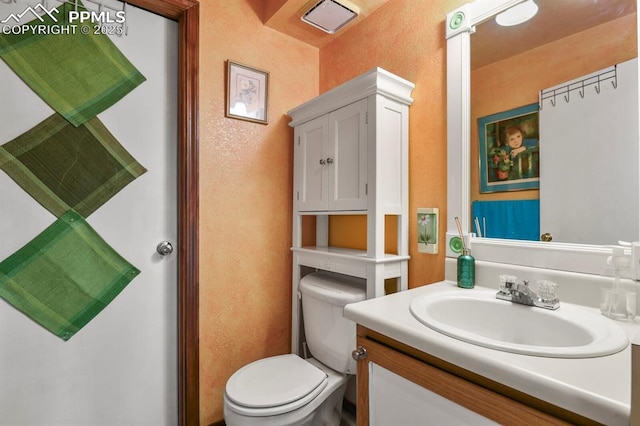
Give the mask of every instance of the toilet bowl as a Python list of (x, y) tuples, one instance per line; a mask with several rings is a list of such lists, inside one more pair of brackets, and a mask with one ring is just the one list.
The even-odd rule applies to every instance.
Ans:
[(259, 360), (242, 367), (231, 376), (226, 385), (224, 399), (224, 419), (228, 426), (268, 425), (273, 426), (339, 426), (341, 417), (342, 404), (348, 380), (355, 373), (356, 365), (350, 355), (355, 346), (355, 324), (341, 316), (346, 304), (364, 300), (366, 296), (364, 280), (321, 272), (307, 275), (301, 280), (299, 288), (302, 296), (302, 308), (304, 315), (304, 328), (307, 341), (312, 357), (304, 359), (295, 354), (280, 355)]
[(314, 426), (339, 424), (343, 398), (349, 376), (336, 372), (312, 358), (304, 360), (293, 353), (259, 360), (244, 367), (233, 375), (227, 384), (224, 399), (224, 415), (227, 426), (251, 426), (255, 425), (286, 426)]

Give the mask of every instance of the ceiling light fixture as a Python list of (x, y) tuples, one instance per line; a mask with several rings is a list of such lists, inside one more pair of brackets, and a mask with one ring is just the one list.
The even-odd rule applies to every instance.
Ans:
[(537, 14), (538, 10), (538, 7), (533, 0), (527, 0), (516, 5), (497, 15), (496, 20), (497, 24), (504, 26), (515, 26), (527, 21)]
[(349, 7), (335, 0), (321, 0), (308, 10), (301, 18), (305, 22), (327, 33), (332, 34), (357, 17), (359, 10), (355, 7)]

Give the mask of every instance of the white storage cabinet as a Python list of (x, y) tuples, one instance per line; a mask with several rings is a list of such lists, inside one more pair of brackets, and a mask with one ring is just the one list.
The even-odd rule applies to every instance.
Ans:
[[(398, 290), (407, 290), (408, 236), (408, 112), (414, 84), (377, 67), (368, 72), (323, 94), (288, 112), (292, 119), (290, 126), (294, 127), (293, 249), (293, 315), (292, 349), (298, 354), (300, 350), (300, 305), (298, 287), (302, 267), (326, 270), (367, 279), (367, 298), (384, 295), (384, 279), (398, 278)], [(328, 245), (329, 216), (348, 214), (367, 215), (367, 250), (363, 251), (332, 247)], [(384, 253), (386, 215), (397, 216), (397, 254)], [(316, 247), (302, 247), (302, 218), (306, 215), (316, 215)]]

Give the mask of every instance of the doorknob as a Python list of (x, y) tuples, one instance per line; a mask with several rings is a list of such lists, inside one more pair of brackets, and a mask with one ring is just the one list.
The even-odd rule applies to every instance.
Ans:
[(173, 251), (173, 247), (171, 243), (167, 241), (162, 241), (157, 245), (156, 250), (160, 255), (165, 256), (170, 255)]

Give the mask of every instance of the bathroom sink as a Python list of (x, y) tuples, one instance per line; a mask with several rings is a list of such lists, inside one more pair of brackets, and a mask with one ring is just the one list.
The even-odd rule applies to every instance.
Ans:
[(612, 320), (586, 308), (564, 303), (555, 311), (534, 307), (521, 305), (495, 298), (495, 292), (475, 289), (434, 294), (425, 294), (414, 299), (409, 307), (412, 315), (423, 324), (445, 335), (470, 343), (497, 350), (535, 356), (562, 358), (587, 358), (609, 355), (623, 350), (628, 344), (628, 338), (623, 329)]

